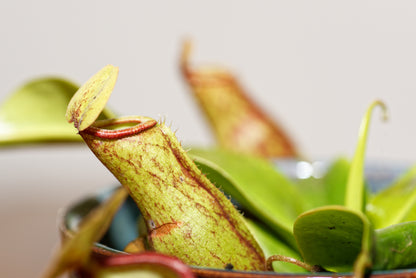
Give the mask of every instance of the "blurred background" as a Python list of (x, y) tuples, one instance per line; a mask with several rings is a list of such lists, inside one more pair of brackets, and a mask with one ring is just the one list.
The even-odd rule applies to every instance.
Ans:
[[(388, 106), (390, 117), (387, 123), (380, 122), (381, 111), (376, 111), (370, 133), (367, 153), (369, 158), (411, 163), (416, 161), (416, 128), (414, 123), (416, 95), (416, 1), (192, 1), (188, 0), (170, 1), (65, 1), (39, 0), (35, 1), (3, 1), (0, 5), (0, 52), (1, 70), (0, 101), (4, 100), (22, 84), (35, 78), (49, 76), (59, 76), (81, 84), (106, 64), (114, 64), (120, 68), (118, 82), (108, 104), (114, 110), (123, 115), (143, 115), (165, 120), (173, 128), (184, 145), (210, 145), (214, 142), (210, 132), (178, 70), (178, 61), (182, 43), (185, 38), (192, 39), (194, 46), (192, 61), (195, 65), (208, 63), (222, 65), (235, 73), (250, 96), (274, 118), (283, 125), (305, 155), (314, 158), (326, 158), (341, 154), (351, 156), (355, 148), (360, 120), (368, 105), (375, 99), (382, 99)], [(60, 211), (81, 198), (114, 184), (115, 180), (82, 144), (0, 147), (0, 238), (1, 250), (0, 271), (3, 277), (38, 277), (41, 273), (58, 243), (57, 220)]]

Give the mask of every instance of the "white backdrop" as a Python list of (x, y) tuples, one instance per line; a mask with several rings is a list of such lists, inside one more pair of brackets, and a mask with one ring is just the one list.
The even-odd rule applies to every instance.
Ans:
[(411, 1), (161, 1), (42, 1), (2, 2), (0, 12), (0, 60), (2, 65), (0, 99), (4, 98), (24, 81), (43, 75), (60, 75), (81, 84), (107, 63), (111, 63), (121, 67), (118, 83), (109, 105), (121, 114), (137, 114), (166, 118), (177, 131), (182, 142), (204, 144), (212, 143), (211, 136), (176, 68), (182, 38), (191, 37), (195, 43), (194, 63), (216, 62), (233, 70), (247, 89), (267, 111), (285, 125), (303, 151), (309, 156), (326, 156), (341, 153), (350, 154), (354, 148), (360, 119), (368, 104), (376, 98), (383, 99), (388, 105), (391, 116), (388, 124), (381, 126), (376, 119), (371, 132), (369, 156), (416, 160), (416, 151), (413, 146), (416, 136), (413, 126), (416, 85), (416, 3)]
[[(109, 104), (117, 112), (127, 115), (135, 114), (167, 119), (183, 144), (213, 144), (211, 135), (178, 71), (178, 58), (182, 40), (187, 37), (192, 38), (195, 48), (193, 59), (195, 63), (218, 63), (234, 71), (252, 97), (274, 117), (283, 124), (305, 154), (310, 157), (326, 157), (338, 154), (352, 155), (356, 142), (360, 120), (367, 106), (375, 99), (383, 99), (389, 108), (390, 120), (384, 125), (379, 120), (380, 110), (374, 117), (369, 139), (368, 157), (412, 162), (416, 160), (416, 129), (415, 124), (416, 78), (416, 1), (192, 1), (188, 0), (172, 1), (71, 1), (40, 0), (36, 1), (3, 1), (0, 5), (0, 101), (23, 83), (33, 78), (51, 75), (63, 76), (80, 84), (105, 65), (111, 63), (120, 67), (119, 79)], [(25, 240), (30, 247), (25, 259), (35, 265), (32, 270), (37, 274), (56, 240), (55, 233), (55, 209), (66, 205), (85, 193), (100, 187), (103, 181), (113, 182), (113, 179), (85, 149), (68, 152), (57, 146), (51, 149), (47, 148), (0, 150), (0, 165), (5, 179), (0, 186), (1, 197), (7, 205), (3, 204), (1, 217), (10, 227), (7, 236), (40, 238), (45, 240)], [(37, 230), (28, 235), (28, 223), (15, 227), (13, 217), (32, 220), (30, 227)], [(4, 264), (10, 266), (25, 253), (23, 247)], [(77, 184), (77, 172), (89, 183), (72, 189), (71, 183)], [(47, 183), (57, 183), (66, 173), (71, 175), (59, 189)], [(43, 211), (49, 213), (47, 224), (32, 219), (44, 219)], [(21, 215), (12, 216), (17, 207), (23, 211)], [(2, 244), (12, 248), (11, 241), (6, 238)], [(37, 218), (33, 218), (34, 210), (30, 206), (38, 208)], [(37, 187), (29, 184), (34, 180), (38, 182)], [(33, 256), (39, 249), (43, 255)], [(35, 165), (41, 169), (33, 173)], [(48, 207), (43, 199), (52, 204)]]

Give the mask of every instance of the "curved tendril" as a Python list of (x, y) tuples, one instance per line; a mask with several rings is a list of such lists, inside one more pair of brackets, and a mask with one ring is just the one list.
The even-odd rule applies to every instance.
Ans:
[(307, 264), (307, 263), (300, 261), (294, 258), (282, 255), (271, 255), (267, 260), (267, 270), (271, 271), (273, 270), (272, 263), (276, 261), (282, 262), (291, 263), (303, 268), (308, 271), (311, 272), (317, 272), (322, 271), (321, 267)]
[[(134, 135), (150, 128), (156, 125), (157, 121), (153, 119), (149, 118), (141, 117), (128, 117), (124, 118), (114, 119), (108, 120), (96, 121), (93, 126), (89, 127), (81, 132), (83, 133), (95, 136), (100, 138), (107, 139), (119, 139), (125, 137)], [(104, 129), (106, 127), (125, 124), (129, 124), (132, 123), (137, 123), (137, 125), (130, 127), (119, 129)]]
[(376, 106), (382, 107), (383, 113), (383, 120), (387, 120), (387, 108), (385, 104), (379, 100), (375, 100), (369, 107), (362, 121), (360, 128), (358, 142), (349, 173), (347, 184), (345, 203), (346, 207), (359, 211), (363, 211), (364, 191), (364, 168), (365, 152), (367, 140), (370, 121), (372, 112)]

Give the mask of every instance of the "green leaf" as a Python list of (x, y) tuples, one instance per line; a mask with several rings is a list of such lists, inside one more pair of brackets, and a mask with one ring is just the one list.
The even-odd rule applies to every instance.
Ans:
[(82, 222), (78, 231), (73, 236), (63, 243), (62, 247), (54, 257), (45, 273), (44, 278), (48, 278), (57, 277), (68, 269), (84, 266), (88, 263), (93, 244), (101, 238), (107, 230), (115, 214), (128, 195), (127, 191), (123, 187), (119, 187), (108, 200), (90, 212)]
[(345, 205), (349, 208), (358, 211), (363, 211), (365, 206), (365, 196), (366, 192), (364, 184), (364, 168), (365, 152), (371, 115), (373, 110), (376, 106), (380, 106), (383, 110), (384, 114), (384, 119), (387, 119), (386, 112), (386, 107), (384, 103), (380, 101), (374, 101), (369, 107), (366, 112), (363, 119), (360, 127), (358, 143), (356, 149), (351, 165), (350, 169), (346, 188), (346, 192)]
[(67, 107), (66, 118), (68, 122), (73, 122), (75, 127), (80, 131), (85, 129), (94, 123), (104, 108), (111, 94), (116, 82), (118, 74), (118, 68), (111, 65), (107, 65), (94, 75), (83, 85), (79, 89), (71, 99)]
[[(25, 84), (10, 95), (0, 106), (0, 145), (22, 143), (52, 141), (79, 141), (80, 138), (75, 129), (65, 122), (65, 113), (68, 103), (73, 95), (77, 91), (78, 86), (66, 80), (58, 78), (41, 78), (29, 82)], [(112, 117), (114, 114), (106, 108), (100, 118), (105, 118)]]
[(350, 165), (348, 160), (342, 157), (332, 161), (322, 177), (310, 177), (306, 179), (300, 179), (296, 180), (296, 186), (304, 197), (305, 202), (308, 210), (322, 206), (331, 205), (343, 205), (345, 200), (345, 191), (349, 168)]
[(416, 220), (416, 166), (413, 166), (391, 186), (375, 194), (370, 200), (368, 204), (366, 213), (376, 229), (385, 228), (385, 227), (407, 221), (412, 221)]
[[(258, 221), (252, 219), (246, 218), (247, 225), (254, 236), (259, 243), (265, 254), (267, 258), (274, 255), (281, 255), (299, 260), (301, 260), (300, 254), (281, 240), (273, 231), (262, 223)], [(281, 273), (300, 273), (307, 272), (305, 269), (293, 264), (285, 262), (273, 261), (273, 271)]]
[(348, 175), (350, 168), (350, 161), (342, 157), (335, 160), (331, 165), (328, 171), (324, 177), (323, 182), (325, 183), (326, 195), (327, 195), (328, 205), (344, 205)]
[(416, 250), (415, 246), (416, 242), (416, 222), (412, 221), (390, 226), (383, 229), (376, 230), (375, 256), (373, 270), (384, 270), (416, 267)]
[[(345, 206), (330, 206), (322, 207), (307, 212), (298, 217), (294, 225), (294, 235), (303, 258), (308, 264), (316, 264), (330, 271), (342, 272), (354, 270), (355, 277), (363, 277), (365, 270), (371, 266), (372, 255), (370, 251), (374, 233), (369, 221), (363, 213), (365, 205), (367, 191), (364, 182), (364, 166), (365, 152), (371, 115), (373, 110), (377, 105), (383, 108), (384, 116), (386, 116), (386, 108), (383, 102), (379, 101), (375, 101), (368, 108), (362, 120), (357, 147), (349, 170), (346, 185), (343, 180), (339, 181), (335, 179), (335, 182), (340, 182), (339, 188), (334, 188), (330, 195), (334, 196), (338, 194), (345, 196)], [(340, 168), (345, 169), (346, 164), (342, 163)], [(341, 193), (345, 187), (345, 194)]]
[(298, 244), (301, 253), (306, 263), (313, 265), (318, 265), (329, 271), (342, 272), (346, 272), (354, 270), (358, 277), (362, 277), (365, 269), (370, 266), (371, 261), (370, 256), (371, 245), (373, 234), (369, 221), (362, 213), (348, 209), (342, 206), (327, 206), (306, 212), (298, 217), (294, 225), (294, 235)]
[(224, 150), (220, 149), (193, 149), (189, 152), (198, 166), (209, 179), (227, 194), (231, 195), (243, 208), (262, 220), (292, 246), (296, 247), (292, 232), (293, 222), (300, 213), (304, 211), (304, 205), (301, 195), (293, 183), (287, 178), (283, 174), (279, 173), (273, 165), (267, 161), (260, 158)]

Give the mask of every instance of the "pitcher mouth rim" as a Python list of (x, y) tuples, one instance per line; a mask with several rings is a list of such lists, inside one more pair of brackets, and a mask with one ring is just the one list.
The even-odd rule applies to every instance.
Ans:
[(129, 116), (116, 118), (111, 119), (99, 120), (84, 130), (79, 132), (81, 135), (86, 134), (96, 137), (107, 139), (118, 139), (129, 136), (133, 136), (153, 127), (157, 124), (157, 121), (153, 119), (148, 117), (138, 116)]

